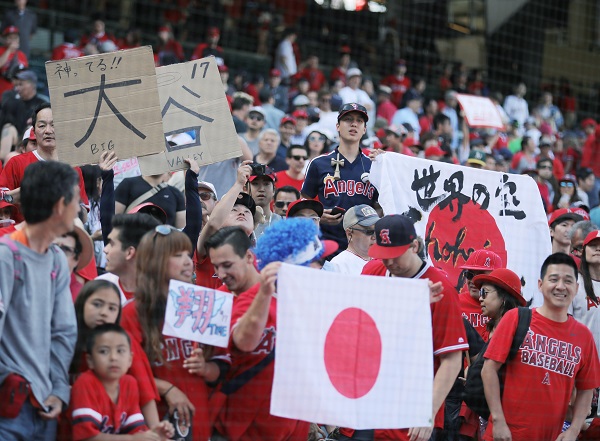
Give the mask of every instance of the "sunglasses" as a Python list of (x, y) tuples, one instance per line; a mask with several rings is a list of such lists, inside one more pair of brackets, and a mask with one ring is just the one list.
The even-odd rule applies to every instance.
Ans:
[(293, 155), (290, 157), (297, 161), (306, 160), (307, 158), (307, 156), (295, 155)]
[(553, 168), (553, 166), (549, 165), (542, 165), (544, 166), (539, 166), (538, 169), (548, 169), (552, 170)]
[(559, 187), (570, 188), (574, 187), (574, 184), (571, 182), (561, 182)]
[(485, 300), (488, 295), (493, 293), (497, 291), (485, 291), (482, 287), (479, 292), (479, 295), (481, 299)]
[(263, 121), (264, 119), (264, 117), (260, 115), (249, 115), (248, 119), (249, 118), (251, 120)]
[(275, 203), (274, 201), (274, 206), (281, 209), (287, 206), (293, 202), (281, 201), (276, 201)]
[(200, 199), (204, 201), (208, 201), (208, 200), (212, 199), (216, 200), (216, 196), (211, 192), (199, 192)]
[(360, 232), (367, 236), (374, 236), (375, 234), (375, 229), (370, 229), (364, 230), (356, 228), (350, 228), (350, 230)]
[(155, 244), (156, 238), (159, 234), (162, 236), (167, 236), (173, 231), (178, 231), (175, 227), (168, 225), (157, 225), (154, 230), (155, 234), (153, 236), (153, 245)]
[(324, 142), (326, 141), (326, 137), (322, 135), (320, 136), (311, 136), (309, 137), (309, 141), (313, 142), (318, 141)]
[(477, 272), (470, 270), (466, 270), (464, 273), (464, 277), (469, 281), (471, 281), (475, 276), (486, 273), (484, 272)]

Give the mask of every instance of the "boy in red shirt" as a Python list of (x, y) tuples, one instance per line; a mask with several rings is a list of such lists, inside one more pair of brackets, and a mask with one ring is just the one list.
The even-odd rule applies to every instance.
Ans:
[[(504, 392), (501, 398), (498, 371), (506, 362), (518, 322), (518, 310), (514, 309), (506, 313), (496, 329), (485, 354), (485, 362), (481, 373), (487, 402), (491, 413), (490, 421), (485, 434), (484, 440), (511, 440), (515, 441), (544, 440), (575, 440), (589, 412), (594, 388), (600, 386), (600, 365), (593, 336), (586, 326), (578, 322), (567, 312), (578, 288), (577, 278), (578, 270), (573, 258), (563, 253), (554, 253), (547, 258), (542, 266), (538, 287), (544, 298), (542, 306), (533, 310), (531, 321), (528, 332), (515, 357), (506, 367), (504, 374)], [(573, 406), (573, 414), (571, 425), (565, 432), (561, 433), (565, 416), (574, 387), (577, 393)]]
[(136, 380), (126, 373), (132, 363), (132, 355), (129, 335), (117, 324), (103, 324), (93, 330), (87, 342), (87, 362), (90, 369), (82, 374), (73, 385), (70, 411), (68, 416), (72, 423), (73, 440), (95, 439), (99, 436), (104, 435), (103, 439), (112, 439), (111, 433), (115, 439), (120, 439), (119, 434), (132, 434), (132, 440), (163, 440), (173, 438), (174, 428), (170, 422), (164, 420), (151, 429), (153, 433), (149, 433), (139, 406), (139, 392)]

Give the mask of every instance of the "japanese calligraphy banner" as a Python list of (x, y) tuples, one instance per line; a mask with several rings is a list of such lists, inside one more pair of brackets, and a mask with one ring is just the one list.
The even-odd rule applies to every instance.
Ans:
[(225, 94), (215, 58), (211, 56), (193, 61), (160, 67), (156, 69), (164, 133), (167, 140), (172, 138), (178, 145), (166, 144), (164, 151), (158, 154), (139, 158), (139, 163), (143, 176), (184, 169), (186, 166), (184, 158), (194, 158), (201, 166), (241, 156), (241, 150), (228, 103)]
[(72, 165), (80, 165), (99, 162), (100, 155), (105, 151), (115, 151), (120, 160), (164, 151), (164, 141), (153, 54), (150, 46), (59, 61), (50, 61), (45, 64), (53, 113), (59, 159)]
[(379, 201), (385, 214), (406, 214), (414, 220), (417, 234), (424, 239), (428, 256), (432, 263), (445, 271), (459, 292), (466, 283), (461, 267), (473, 251), (486, 248), (497, 253), (507, 267), (517, 273), (525, 284), (522, 291), (526, 299), (534, 298), (534, 305), (541, 304), (541, 295), (538, 291), (537, 284), (540, 269), (544, 259), (551, 253), (551, 243), (546, 216), (536, 183), (531, 177), (471, 168), (406, 156), (394, 153), (388, 153), (378, 156), (371, 169), (370, 179), (379, 191)]
[(489, 98), (479, 96), (463, 94), (457, 94), (457, 99), (464, 112), (467, 123), (470, 127), (482, 127), (503, 129), (504, 127), (500, 114), (493, 102)]
[(285, 264), (278, 273), (277, 313), (277, 339), (271, 405), (271, 415), (359, 429), (417, 427), (432, 425), (431, 412), (433, 390), (433, 346), (428, 284), (426, 280), (364, 276), (352, 276)]
[(174, 280), (170, 280), (163, 330), (163, 334), (219, 347), (227, 347), (229, 342), (231, 315), (233, 302), (233, 294), (202, 287)]

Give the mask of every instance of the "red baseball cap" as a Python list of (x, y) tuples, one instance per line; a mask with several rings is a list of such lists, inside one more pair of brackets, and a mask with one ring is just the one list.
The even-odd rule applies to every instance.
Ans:
[(588, 234), (584, 240), (583, 245), (584, 246), (585, 246), (595, 239), (600, 239), (600, 230), (594, 230)]
[(389, 259), (398, 257), (404, 254), (417, 237), (413, 222), (407, 216), (401, 215), (387, 215), (375, 223), (375, 231), (376, 243), (369, 248), (368, 255), (373, 258), (384, 259)]
[(228, 67), (224, 64), (222, 64), (218, 66), (218, 69), (220, 73), (223, 72), (229, 72), (229, 71)]
[(583, 216), (575, 212), (569, 208), (561, 208), (563, 209), (558, 209), (553, 212), (548, 222), (548, 225), (551, 226), (554, 224), (564, 220), (573, 220), (576, 222), (583, 220)]
[(15, 208), (15, 205), (9, 203), (3, 200), (0, 200), (0, 209), (8, 207)]
[(308, 119), (309, 117), (308, 113), (304, 110), (298, 109), (293, 112), (292, 115), (294, 118), (299, 119), (299, 118)]
[(281, 119), (280, 124), (280, 126), (285, 124), (287, 123), (291, 123), (294, 125), (296, 125), (296, 119), (293, 117), (289, 116), (285, 116)]
[(252, 182), (258, 178), (263, 177), (270, 179), (274, 184), (276, 181), (276, 177), (274, 173), (269, 173), (267, 174), (255, 175), (251, 175), (249, 178), (249, 182)]
[(445, 152), (438, 146), (431, 146), (426, 149), (425, 150), (425, 158), (428, 158), (432, 156), (445, 156)]
[(473, 278), (473, 283), (479, 290), (484, 283), (488, 283), (499, 287), (510, 294), (518, 301), (521, 306), (526, 306), (527, 303), (521, 293), (521, 282), (519, 276), (512, 271), (506, 268), (498, 268), (487, 274), (482, 274), (478, 275)]
[(486, 249), (472, 251), (465, 264), (460, 267), (461, 269), (472, 270), (491, 271), (496, 269), (505, 267), (500, 256), (494, 252)]
[(209, 37), (213, 37), (220, 36), (220, 32), (219, 28), (215, 27), (209, 27), (207, 33)]
[(273, 69), (270, 70), (270, 76), (273, 77), (281, 77), (281, 71), (278, 69), (273, 68)]
[(2, 35), (5, 36), (9, 35), (10, 34), (17, 34), (19, 33), (19, 29), (15, 26), (9, 26), (3, 31)]
[(149, 202), (144, 203), (140, 204), (130, 210), (127, 214), (141, 213), (145, 213), (150, 215), (154, 217), (159, 220), (163, 224), (167, 224), (167, 215), (163, 208), (153, 203)]
[(597, 126), (597, 122), (592, 118), (585, 118), (581, 123), (581, 127), (584, 128), (587, 126), (591, 126), (595, 128)]

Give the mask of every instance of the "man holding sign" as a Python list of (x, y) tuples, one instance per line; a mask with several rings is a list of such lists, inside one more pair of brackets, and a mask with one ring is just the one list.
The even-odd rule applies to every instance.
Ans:
[[(461, 368), (462, 358), (461, 352), (468, 349), (468, 345), (458, 302), (458, 295), (446, 276), (440, 271), (421, 259), (417, 253), (419, 246), (414, 226), (408, 217), (401, 215), (388, 215), (379, 220), (375, 225), (376, 242), (369, 250), (369, 256), (376, 259), (366, 264), (362, 274), (370, 275), (419, 279), (428, 279), (432, 282), (441, 282), (444, 296), (439, 302), (431, 304), (433, 330), (434, 370), (432, 426), (408, 429), (376, 430), (373, 439), (414, 440), (424, 441), (430, 438), (434, 426), (438, 432), (444, 428), (444, 414), (442, 406)], [(342, 428), (339, 432), (347, 439), (364, 439), (365, 432)]]

